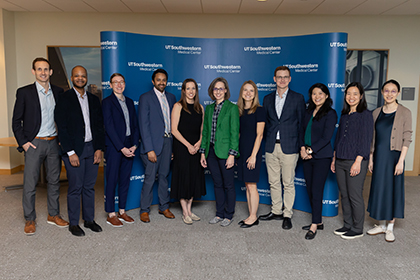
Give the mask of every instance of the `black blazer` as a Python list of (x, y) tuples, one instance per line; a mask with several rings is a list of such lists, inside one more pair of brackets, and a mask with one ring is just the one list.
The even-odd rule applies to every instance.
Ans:
[[(39, 98), (35, 83), (19, 88), (17, 91), (12, 120), (12, 129), (18, 144), (18, 151), (21, 152), (23, 151), (22, 145), (33, 140), (39, 132), (41, 124), (41, 110)], [(63, 93), (63, 89), (54, 85), (50, 84), (56, 104), (59, 96)]]
[[(311, 131), (311, 148), (313, 151), (312, 157), (316, 159), (327, 158), (333, 158), (333, 151), (331, 143), (331, 140), (333, 136), (337, 122), (337, 114), (335, 110), (331, 108), (328, 113), (319, 120), (313, 119)], [(313, 113), (313, 110), (306, 110), (305, 116), (303, 124), (301, 128), (300, 137), (300, 147), (305, 146), (304, 138), (307, 126)]]
[[(119, 151), (124, 147), (124, 140), (126, 136), (126, 131), (127, 131), (124, 114), (122, 109), (120, 103), (114, 93), (113, 93), (102, 101), (102, 108), (104, 120), (105, 130), (105, 142), (107, 149), (111, 147)], [(125, 96), (126, 103), (129, 114), (130, 130), (131, 134), (130, 137), (131, 141), (131, 145), (135, 145), (139, 146), (139, 130), (137, 116), (133, 100)]]
[[(59, 142), (64, 156), (67, 156), (67, 152), (74, 150), (79, 157), (82, 154), (85, 141), (85, 125), (82, 110), (77, 95), (78, 93), (72, 88), (61, 95), (59, 98), (55, 108), (55, 120), (57, 125)], [(103, 119), (103, 117), (99, 98), (88, 92), (87, 93), (89, 107), (90, 123), (93, 141), (94, 150), (104, 150), (105, 142)]]
[(266, 112), (266, 121), (265, 130), (266, 134), (265, 139), (266, 142), (265, 147), (266, 152), (273, 153), (276, 140), (277, 133), (280, 129), (280, 139), (282, 151), (286, 154), (291, 154), (298, 153), (300, 148), (299, 143), (299, 134), (303, 119), (305, 108), (305, 103), (303, 95), (300, 94), (289, 89), (286, 98), (280, 119), (277, 116), (275, 105), (275, 100), (276, 90), (263, 98), (263, 106)]

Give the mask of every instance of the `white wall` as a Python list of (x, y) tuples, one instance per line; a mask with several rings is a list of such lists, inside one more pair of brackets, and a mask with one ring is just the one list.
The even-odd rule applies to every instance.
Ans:
[[(348, 48), (355, 49), (390, 49), (388, 78), (393, 78), (397, 80), (405, 87), (416, 87), (416, 101), (400, 102), (411, 110), (413, 114), (413, 131), (416, 125), (418, 91), (420, 71), (420, 56), (418, 52), (420, 44), (420, 16), (292, 16), (270, 15), (192, 15), (178, 14), (174, 15), (154, 14), (133, 14), (129, 13), (113, 14), (84, 13), (80, 14), (72, 13), (38, 13), (14, 12), (16, 47), (16, 76), (18, 85), (24, 85), (33, 82), (33, 77), (30, 71), (30, 63), (36, 56), (46, 56), (46, 45), (71, 45), (100, 46), (100, 31), (114, 30), (157, 35), (191, 37), (216, 38), (266, 37), (289, 36), (329, 32), (345, 32), (349, 33)], [(406, 160), (406, 170), (412, 170), (413, 163), (414, 145), (414, 140)]]

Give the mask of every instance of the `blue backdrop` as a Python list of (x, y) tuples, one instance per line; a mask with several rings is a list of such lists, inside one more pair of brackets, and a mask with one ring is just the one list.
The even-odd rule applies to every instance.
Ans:
[[(166, 90), (174, 94), (179, 99), (181, 95), (181, 86), (184, 79), (193, 78), (198, 82), (200, 103), (206, 106), (212, 102), (207, 93), (207, 88), (214, 78), (222, 76), (229, 82), (231, 93), (231, 101), (237, 101), (242, 83), (247, 80), (253, 80), (257, 85), (261, 103), (265, 95), (275, 90), (276, 86), (273, 80), (274, 70), (277, 66), (286, 65), (291, 69), (291, 78), (290, 88), (304, 95), (308, 101), (308, 90), (313, 83), (320, 82), (326, 84), (329, 88), (336, 112), (340, 114), (343, 101), (347, 39), (347, 33), (331, 33), (286, 37), (265, 38), (221, 39), (189, 38), (157, 36), (110, 31), (103, 31), (101, 36), (102, 82), (104, 98), (113, 93), (109, 86), (109, 77), (116, 72), (123, 74), (126, 80), (126, 89), (124, 94), (134, 100), (136, 107), (140, 95), (148, 91), (153, 87), (151, 77), (154, 70), (163, 67), (169, 74)], [(141, 190), (144, 177), (144, 170), (140, 159), (137, 155), (132, 171), (131, 181), (126, 210), (140, 207)], [(323, 216), (334, 216), (338, 214), (338, 190), (334, 176), (331, 171), (324, 190)], [(295, 184), (296, 190), (295, 209), (310, 212), (311, 208), (308, 199), (302, 167), (299, 162), (296, 172)], [(260, 196), (260, 203), (271, 204), (270, 192), (265, 163), (262, 167), (258, 189)], [(205, 200), (214, 200), (213, 184), (209, 173), (206, 169), (206, 179), (207, 195), (201, 198)], [(236, 180), (237, 201), (246, 201), (245, 186)], [(156, 187), (153, 204), (158, 203)]]

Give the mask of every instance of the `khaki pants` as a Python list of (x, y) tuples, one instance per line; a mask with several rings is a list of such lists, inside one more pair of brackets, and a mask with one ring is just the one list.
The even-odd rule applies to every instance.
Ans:
[[(299, 154), (283, 154), (280, 143), (276, 143), (273, 153), (266, 153), (266, 163), (271, 193), (272, 204), (272, 208), (271, 212), (278, 215), (282, 214), (286, 217), (291, 218), (293, 213), (292, 209), (293, 207), (295, 196), (295, 188), (294, 184), (295, 170)], [(283, 199), (280, 178), (282, 178), (282, 182), (284, 187), (284, 201)], [(283, 209), (283, 203), (284, 205), (284, 212)]]

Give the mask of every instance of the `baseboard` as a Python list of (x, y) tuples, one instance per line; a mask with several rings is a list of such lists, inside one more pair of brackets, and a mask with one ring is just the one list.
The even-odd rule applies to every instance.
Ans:
[(419, 176), (419, 174), (417, 172), (413, 171), (405, 171), (404, 174), (406, 176)]
[(20, 165), (11, 169), (0, 169), (0, 175), (11, 175), (13, 174), (21, 171), (24, 170), (24, 165)]

